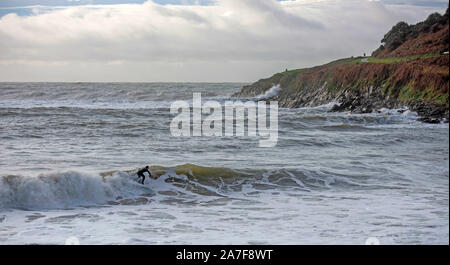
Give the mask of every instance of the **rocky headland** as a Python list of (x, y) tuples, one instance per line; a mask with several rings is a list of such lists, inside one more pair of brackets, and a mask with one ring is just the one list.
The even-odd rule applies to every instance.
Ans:
[(293, 108), (326, 104), (330, 102), (340, 102), (329, 111), (350, 111), (354, 113), (368, 113), (383, 108), (394, 108), (407, 107), (421, 116), (420, 121), (432, 123), (449, 122), (449, 105), (448, 101), (449, 89), (449, 9), (443, 15), (436, 13), (431, 14), (425, 21), (412, 25), (400, 21), (381, 39), (383, 44), (368, 57), (357, 57), (338, 60), (324, 65), (313, 67), (281, 72), (243, 87), (238, 93), (234, 94), (235, 97), (253, 97), (263, 94), (276, 85), (280, 85), (281, 89), (278, 94), (266, 100), (278, 100), (280, 107)]

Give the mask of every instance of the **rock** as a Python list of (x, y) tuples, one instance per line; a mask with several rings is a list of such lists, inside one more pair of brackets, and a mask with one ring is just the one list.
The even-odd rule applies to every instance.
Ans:
[(339, 105), (335, 104), (329, 111), (330, 112), (341, 112), (345, 111), (347, 107), (345, 107), (347, 106), (343, 103)]
[(328, 111), (331, 112), (335, 112), (350, 111), (353, 113), (361, 114), (362, 113), (371, 113), (373, 110), (373, 100), (372, 100), (365, 95), (360, 95), (356, 97), (342, 98), (342, 103), (339, 105), (335, 105)]
[(363, 108), (363, 113), (372, 113), (373, 111), (372, 106), (370, 105), (367, 106)]
[(430, 116), (435, 117), (440, 117), (444, 116), (445, 112), (446, 112), (445, 108), (439, 107), (435, 108), (430, 110)]
[(339, 105), (335, 104), (329, 111), (330, 112), (341, 112), (345, 111), (352, 110), (353, 107), (354, 109), (354, 100), (352, 99), (346, 99)]
[(440, 122), (440, 120), (439, 119), (435, 119), (428, 117), (422, 117), (424, 118), (419, 118), (418, 121), (419, 121), (432, 124), (439, 124)]
[(352, 112), (353, 113), (360, 114), (371, 113), (373, 110), (371, 105), (370, 104), (365, 106), (363, 105), (359, 106), (355, 108)]
[(339, 112), (340, 110), (340, 105), (336, 104), (327, 112)]
[[(440, 120), (444, 118), (448, 118), (448, 110), (446, 106), (437, 104), (429, 103), (418, 101), (414, 102), (411, 102), (409, 106), (410, 109), (417, 112), (418, 114), (419, 115), (423, 117), (423, 122), (427, 122), (435, 120)], [(436, 123), (435, 121), (431, 123)]]

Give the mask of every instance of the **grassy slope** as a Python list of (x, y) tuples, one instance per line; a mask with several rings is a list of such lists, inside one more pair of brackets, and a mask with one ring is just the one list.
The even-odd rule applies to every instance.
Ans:
[[(358, 89), (370, 86), (378, 87), (387, 92), (390, 97), (396, 98), (401, 101), (412, 101), (417, 100), (448, 105), (448, 82), (449, 78), (448, 55), (433, 54), (419, 55), (406, 57), (386, 58), (359, 57), (342, 59), (320, 66), (309, 68), (297, 69), (278, 73), (269, 78), (258, 81), (258, 86), (267, 89), (275, 84), (279, 84), (293, 94), (306, 87), (319, 87), (326, 83), (326, 88), (331, 91), (346, 89)], [(367, 58), (367, 62), (362, 62), (362, 58)]]
[(441, 54), (437, 53), (429, 53), (431, 54), (417, 55), (405, 57), (399, 57), (385, 58), (367, 57), (359, 57), (352, 62), (353, 63), (359, 64), (360, 63), (364, 63), (362, 60), (365, 58), (370, 63), (390, 63), (401, 62), (405, 62), (418, 59), (423, 59), (441, 56)]
[[(400, 101), (405, 101), (418, 100), (448, 105), (448, 90), (442, 89), (442, 87), (437, 87), (433, 86), (433, 83), (429, 83), (428, 86), (417, 87), (417, 84), (412, 80), (398, 90), (394, 87), (391, 87), (388, 79), (384, 84), (384, 89), (387, 89), (392, 95), (394, 91), (398, 92), (397, 96)], [(404, 62), (408, 62), (420, 59), (435, 58), (441, 56), (449, 56), (447, 55), (442, 55), (438, 53), (429, 53), (431, 54), (417, 55), (405, 57), (381, 58), (367, 57), (367, 63), (377, 63), (388, 64)], [(434, 66), (431, 65), (417, 70), (422, 72), (418, 75), (430, 74), (448, 76), (449, 74), (449, 69), (444, 67)], [(357, 64), (362, 63), (362, 58), (359, 58), (352, 62)]]

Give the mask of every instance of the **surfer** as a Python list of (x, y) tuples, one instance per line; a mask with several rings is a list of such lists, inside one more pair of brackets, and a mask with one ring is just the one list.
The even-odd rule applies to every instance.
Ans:
[(137, 173), (137, 175), (142, 178), (142, 180), (141, 184), (144, 184), (145, 178), (144, 172), (147, 172), (149, 175), (149, 177), (152, 177), (151, 172), (149, 170), (149, 166), (144, 167), (146, 168), (140, 169)]

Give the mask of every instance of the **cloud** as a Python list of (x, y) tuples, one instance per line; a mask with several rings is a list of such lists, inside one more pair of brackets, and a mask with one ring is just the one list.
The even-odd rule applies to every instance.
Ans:
[(87, 5), (37, 10), (34, 16), (19, 16), (15, 14), (8, 14), (0, 18), (0, 80), (71, 81), (251, 81), (288, 68), (311, 66), (337, 58), (368, 53), (377, 47), (382, 36), (399, 20), (414, 23), (425, 18), (431, 11), (442, 11), (442, 8), (407, 5), (386, 5), (379, 1), (303, 0), (279, 2), (272, 0), (218, 0), (214, 5), (198, 6), (160, 5), (151, 1), (140, 4), (102, 5)]

